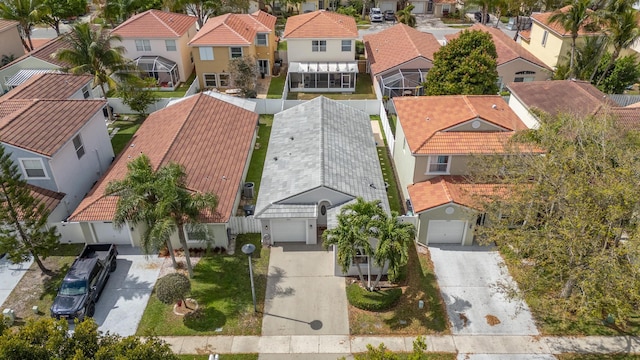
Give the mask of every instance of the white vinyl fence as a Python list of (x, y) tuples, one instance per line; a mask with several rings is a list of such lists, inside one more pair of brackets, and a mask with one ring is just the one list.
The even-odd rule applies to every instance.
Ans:
[(395, 139), (391, 129), (389, 121), (384, 105), (380, 102), (379, 109), (379, 113), (381, 120), (383, 129), (386, 139), (389, 150), (391, 155), (393, 155), (393, 151), (395, 142)]
[(231, 233), (235, 235), (239, 234), (254, 233), (261, 233), (261, 225), (260, 220), (256, 219), (252, 216), (248, 216), (246, 217), (231, 217), (229, 221), (229, 228), (231, 229)]

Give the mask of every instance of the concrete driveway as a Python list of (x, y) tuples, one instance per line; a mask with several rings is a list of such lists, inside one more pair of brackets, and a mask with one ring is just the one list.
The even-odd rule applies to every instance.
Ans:
[[(12, 263), (4, 256), (0, 261), (0, 305), (2, 305), (6, 300), (15, 287), (22, 278), (33, 263), (33, 259), (30, 259), (29, 261), (17, 264)], [(41, 271), (37, 267), (35, 271)]]
[(97, 303), (94, 318), (99, 327), (100, 331), (126, 336), (133, 335), (136, 331), (160, 271), (164, 259), (153, 255), (148, 256), (141, 254), (139, 249), (126, 246), (118, 246), (117, 269), (111, 275)]
[(271, 248), (262, 331), (262, 336), (279, 335), (345, 335), (349, 334), (347, 303), (345, 291), (345, 279), (333, 275), (334, 264), (332, 251), (323, 251), (319, 246), (296, 244), (287, 244)]
[(499, 253), (487, 247), (473, 246), (460, 247), (462, 246), (437, 245), (429, 247), (441, 293), (445, 303), (453, 334), (476, 335), (539, 335), (528, 307), (523, 300), (509, 298), (505, 293), (505, 288), (512, 288), (516, 286), (509, 274)]

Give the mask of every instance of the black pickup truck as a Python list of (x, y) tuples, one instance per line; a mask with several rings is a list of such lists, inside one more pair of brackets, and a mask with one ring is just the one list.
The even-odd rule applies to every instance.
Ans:
[(77, 319), (82, 322), (86, 317), (93, 317), (95, 310), (95, 303), (98, 299), (109, 277), (110, 273), (116, 269), (117, 250), (114, 244), (87, 244), (79, 256), (74, 262), (64, 278), (52, 305), (50, 309), (52, 317), (58, 319), (66, 319), (71, 322)]

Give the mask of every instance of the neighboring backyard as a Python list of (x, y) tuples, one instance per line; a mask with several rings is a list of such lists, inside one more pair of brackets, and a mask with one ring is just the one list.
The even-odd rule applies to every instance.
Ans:
[(289, 92), (287, 99), (290, 100), (311, 100), (321, 95), (336, 100), (344, 100), (367, 99), (376, 99), (376, 98), (371, 77), (368, 73), (358, 73), (356, 80), (356, 88), (355, 93), (345, 94), (339, 92), (325, 93), (317, 93)]
[(127, 118), (130, 120), (118, 120), (108, 125), (108, 131), (111, 137), (111, 141), (114, 152), (116, 156), (123, 151), (127, 144), (141, 125), (144, 119), (137, 115), (129, 115), (120, 116), (120, 118)]
[(196, 74), (197, 73), (193, 72), (186, 82), (179, 85), (175, 90), (171, 91), (152, 91), (156, 96), (160, 98), (179, 98), (184, 97), (189, 88), (195, 79)]
[(272, 122), (273, 124), (273, 115), (268, 115), (260, 115), (259, 123), (258, 136), (254, 149), (246, 178), (246, 182), (255, 182), (253, 202), (257, 199), (259, 191), (262, 175), (265, 160), (270, 137)]
[[(137, 335), (181, 336), (202, 335), (259, 335), (261, 331), (262, 317), (269, 259), (269, 249), (260, 247), (260, 234), (243, 234), (237, 236), (235, 255), (226, 254), (203, 257), (194, 268), (194, 276), (191, 280), (191, 297), (198, 302), (200, 309), (184, 317), (173, 314), (173, 306), (161, 303), (153, 291), (137, 331)], [(257, 314), (253, 310), (249, 271), (248, 258), (240, 249), (245, 243), (253, 243), (257, 249), (253, 256), (253, 269), (258, 308)]]

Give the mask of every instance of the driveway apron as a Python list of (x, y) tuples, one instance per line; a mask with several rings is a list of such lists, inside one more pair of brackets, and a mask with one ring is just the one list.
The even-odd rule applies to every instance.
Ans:
[(349, 334), (347, 303), (345, 291), (345, 278), (333, 275), (334, 267), (333, 252), (322, 250), (318, 245), (286, 244), (271, 248), (262, 332), (262, 336), (279, 335), (345, 335)]
[(474, 335), (539, 335), (529, 309), (524, 300), (511, 298), (505, 293), (510, 289), (515, 289), (517, 286), (509, 274), (505, 264), (498, 252), (488, 247), (438, 245), (429, 247), (441, 293), (446, 307), (453, 334)]

